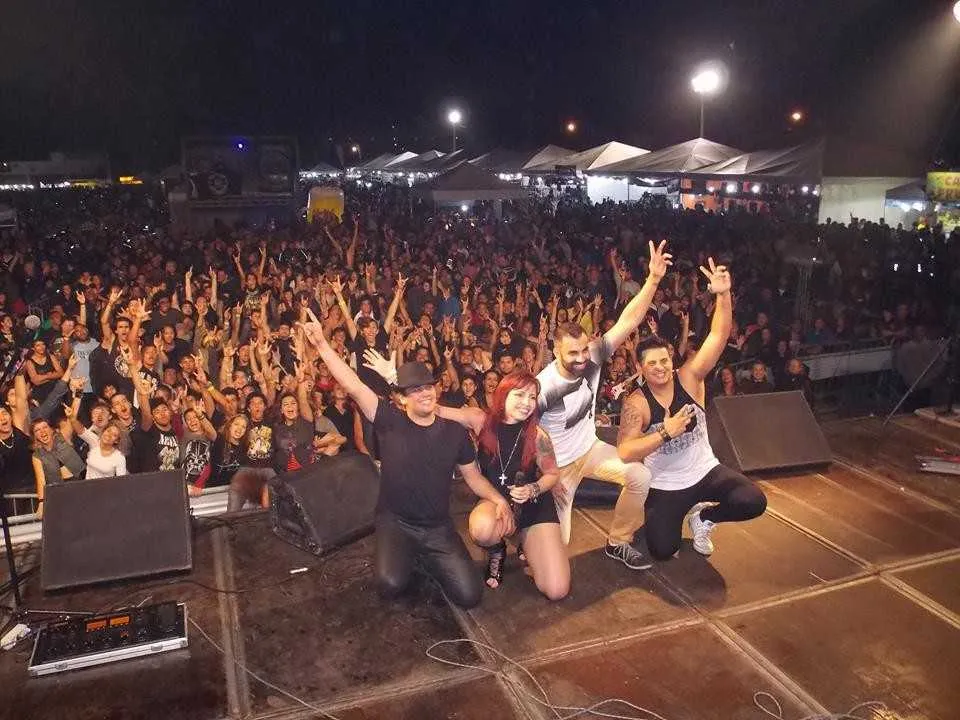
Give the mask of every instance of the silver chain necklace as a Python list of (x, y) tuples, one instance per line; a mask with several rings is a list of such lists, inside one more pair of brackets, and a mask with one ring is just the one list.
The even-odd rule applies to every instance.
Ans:
[(498, 459), (501, 469), (501, 473), (499, 476), (499, 480), (502, 486), (507, 482), (506, 470), (506, 466), (509, 466), (511, 460), (518, 446), (519, 441), (523, 434), (523, 429), (521, 428), (507, 461), (504, 464), (502, 457), (502, 452), (500, 444), (499, 431), (497, 435), (498, 453)]

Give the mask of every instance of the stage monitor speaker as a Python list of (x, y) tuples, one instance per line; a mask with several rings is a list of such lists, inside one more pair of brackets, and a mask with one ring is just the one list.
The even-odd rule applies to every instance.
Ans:
[(710, 441), (715, 453), (722, 463), (743, 472), (786, 469), (829, 464), (832, 459), (831, 450), (802, 392), (794, 391), (715, 398), (708, 414), (708, 430)]
[(72, 480), (46, 486), (42, 528), (41, 587), (45, 591), (192, 569), (192, 553), (188, 498), (182, 471), (168, 471), (84, 480)]
[(323, 459), (296, 472), (280, 475), (271, 482), (271, 518), (273, 530), (280, 538), (310, 553), (320, 555), (372, 532), (379, 490), (379, 472), (369, 456), (359, 453), (346, 453)]

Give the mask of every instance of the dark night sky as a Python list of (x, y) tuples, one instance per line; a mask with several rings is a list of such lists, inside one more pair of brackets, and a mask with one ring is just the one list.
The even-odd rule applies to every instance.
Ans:
[[(110, 152), (116, 170), (160, 165), (179, 160), (179, 137), (190, 134), (296, 134), (304, 163), (334, 158), (334, 143), (360, 142), (366, 157), (392, 149), (395, 135), (400, 149), (448, 148), (450, 141), (442, 110), (456, 100), (467, 114), (464, 138), (477, 151), (496, 145), (524, 149), (552, 142), (583, 148), (612, 138), (654, 149), (696, 136), (699, 108), (688, 79), (699, 60), (720, 59), (730, 68), (730, 87), (707, 108), (707, 137), (745, 149), (785, 146), (825, 131), (845, 133), (957, 162), (960, 145), (955, 101), (960, 95), (960, 26), (949, 17), (952, 0), (752, 0), (732, 1), (572, 0), (493, 2), (370, 0), (254, 2), (250, 0), (113, 0), (14, 0), (0, 20), (0, 159), (31, 159), (53, 150)], [(785, 116), (798, 106), (811, 118), (805, 128), (789, 131)], [(575, 138), (564, 137), (562, 124), (574, 117), (582, 127)]]

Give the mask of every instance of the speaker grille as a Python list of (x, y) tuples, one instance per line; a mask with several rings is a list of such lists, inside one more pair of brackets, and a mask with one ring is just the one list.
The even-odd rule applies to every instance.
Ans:
[(45, 591), (121, 579), (192, 569), (192, 555), (188, 500), (182, 474), (179, 470), (77, 481), (73, 480), (46, 487), (42, 544), (41, 586)]

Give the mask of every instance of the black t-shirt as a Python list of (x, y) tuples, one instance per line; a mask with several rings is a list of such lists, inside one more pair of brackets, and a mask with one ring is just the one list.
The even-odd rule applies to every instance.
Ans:
[(193, 483), (200, 477), (209, 466), (210, 458), (211, 443), (205, 438), (195, 438), (184, 443), (182, 450), (182, 465), (186, 482)]
[(29, 437), (13, 426), (11, 437), (4, 439), (0, 439), (0, 488), (8, 490), (34, 487), (34, 475), (32, 467), (32, 454)]
[(251, 467), (268, 467), (272, 464), (274, 452), (273, 431), (272, 427), (261, 422), (257, 424), (251, 424), (244, 440), (244, 465)]
[(439, 525), (449, 521), (449, 507), (450, 491), (455, 465), (467, 465), (476, 459), (476, 452), (466, 430), (455, 422), (437, 417), (430, 426), (418, 426), (403, 413), (385, 401), (380, 400), (374, 422), (382, 461), (381, 472), (381, 487), (378, 505), (378, 511), (388, 511), (413, 524), (429, 526)]
[(348, 402), (342, 413), (332, 404), (326, 407), (323, 414), (327, 418), (334, 424), (339, 434), (347, 438), (348, 442), (344, 447), (348, 447), (355, 450), (357, 449), (354, 439), (354, 410)]
[(206, 485), (210, 487), (229, 485), (232, 478), (240, 467), (243, 456), (243, 451), (241, 447), (227, 442), (223, 437), (218, 437), (214, 443), (210, 453), (211, 471), (210, 477)]
[[(349, 348), (355, 361), (357, 374), (361, 381), (381, 397), (386, 397), (389, 393), (389, 387), (385, 380), (376, 372), (365, 367), (363, 353), (369, 347), (361, 332), (358, 331), (357, 337), (349, 342)], [(378, 330), (373, 346), (382, 356), (387, 357), (388, 337), (381, 326)]]
[(180, 445), (177, 437), (173, 430), (162, 431), (154, 424), (149, 430), (138, 429), (132, 434), (133, 450), (136, 472), (144, 473), (151, 472), (173, 470), (181, 467)]
[[(299, 417), (290, 426), (283, 422), (274, 425), (273, 434), (275, 451), (274, 458), (274, 467), (279, 473), (299, 469), (309, 463), (309, 459), (312, 449), (312, 442), (314, 435), (313, 424)], [(291, 457), (295, 458), (296, 462), (291, 467)]]

